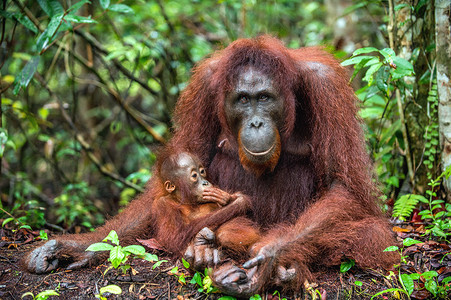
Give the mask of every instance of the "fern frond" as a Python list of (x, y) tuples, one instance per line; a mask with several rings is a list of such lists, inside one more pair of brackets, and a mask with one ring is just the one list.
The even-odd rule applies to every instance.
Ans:
[(393, 208), (393, 212), (392, 216), (404, 221), (406, 220), (406, 218), (410, 216), (414, 208), (415, 208), (419, 201), (424, 202), (428, 202), (426, 198), (424, 196), (412, 194), (407, 194), (398, 198), (395, 203)]

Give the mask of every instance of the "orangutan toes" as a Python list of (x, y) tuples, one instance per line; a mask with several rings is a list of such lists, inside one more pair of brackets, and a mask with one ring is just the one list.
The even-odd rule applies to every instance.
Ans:
[(192, 242), (188, 246), (185, 252), (184, 257), (190, 264), (194, 269), (199, 270), (216, 265), (220, 263), (222, 259), (222, 254), (220, 250), (216, 248), (216, 244), (215, 243), (216, 237), (213, 231), (206, 227), (197, 234)]

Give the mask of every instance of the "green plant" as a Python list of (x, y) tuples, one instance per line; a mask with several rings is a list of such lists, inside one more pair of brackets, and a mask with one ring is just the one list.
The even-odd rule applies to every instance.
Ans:
[[(138, 258), (146, 260), (152, 262), (157, 262), (153, 265), (153, 269), (157, 268), (162, 263), (168, 261), (164, 260), (158, 260), (158, 258), (155, 254), (146, 253), (144, 247), (139, 245), (131, 245), (124, 247), (120, 246), (118, 235), (113, 229), (103, 241), (99, 243), (95, 243), (89, 246), (85, 251), (109, 251), (110, 253), (108, 260), (112, 265), (106, 269), (104, 273), (105, 275), (111, 268), (120, 269), (125, 275), (129, 269), (133, 274), (134, 271), (129, 264), (125, 264), (133, 254), (133, 258)], [(110, 241), (113, 245), (103, 242)]]
[(432, 171), (435, 166), (437, 160), (436, 159), (437, 150), (439, 143), (439, 136), (438, 113), (438, 103), (437, 88), (436, 79), (433, 79), (431, 87), (428, 93), (427, 102), (428, 100), (427, 114), (431, 123), (426, 127), (424, 135), (424, 145), (425, 149), (424, 154), (424, 159), (423, 163), (427, 166), (428, 170), (428, 178), (430, 179), (432, 176)]
[(88, 199), (89, 192), (89, 188), (86, 182), (83, 181), (78, 183), (72, 183), (65, 186), (62, 193), (57, 197), (55, 199), (55, 214), (58, 216), (57, 221), (58, 223), (62, 222), (65, 226), (69, 226), (77, 221), (86, 227), (92, 229), (93, 225), (94, 217), (98, 215), (97, 209), (90, 203), (87, 203), (85, 199)]
[[(445, 201), (440, 199), (433, 199), (437, 196), (436, 189), (441, 183), (442, 179), (448, 179), (451, 175), (451, 166), (450, 166), (434, 180), (432, 179), (428, 184), (431, 188), (425, 192), (429, 195), (429, 200), (424, 197), (418, 199), (422, 202), (428, 205), (428, 209), (423, 210), (418, 214), (422, 216), (422, 220), (431, 219), (431, 224), (426, 226), (426, 234), (432, 234), (438, 237), (446, 239), (451, 235), (450, 231), (451, 227), (451, 219), (448, 217), (451, 217), (451, 203), (445, 203)], [(440, 211), (434, 214), (434, 210), (443, 208), (441, 207), (444, 206), (445, 210)]]
[(31, 296), (33, 300), (45, 300), (49, 298), (47, 297), (54, 296), (59, 296), (59, 294), (54, 290), (46, 290), (37, 294), (36, 296), (31, 292), (24, 293), (21, 297), (22, 298), (26, 297), (27, 296)]
[(340, 268), (340, 272), (343, 273), (344, 273), (351, 269), (355, 264), (355, 260), (351, 259), (347, 259), (341, 263)]
[(109, 293), (113, 294), (118, 295), (122, 294), (122, 290), (119, 286), (115, 285), (107, 285), (107, 286), (100, 288), (98, 294), (95, 295), (95, 297), (101, 300), (107, 300), (107, 297), (104, 296), (105, 293)]
[[(398, 270), (398, 279), (402, 287), (403, 288), (393, 288), (384, 290), (373, 295), (371, 299), (382, 294), (390, 292), (401, 292), (405, 294), (410, 298), (410, 296), (415, 289), (415, 281), (418, 281), (422, 276), (423, 280), (425, 289), (429, 291), (434, 297), (446, 298), (447, 293), (451, 290), (451, 277), (448, 277), (442, 280), (442, 285), (439, 285), (437, 281), (438, 273), (433, 270), (422, 273), (415, 273), (407, 274), (401, 272), (400, 264), (395, 266)], [(398, 251), (400, 258), (400, 263), (407, 263), (407, 257), (403, 255), (404, 247), (408, 247), (415, 244), (421, 243), (420, 241), (409, 238), (403, 239), (403, 247), (399, 248), (398, 246), (391, 246), (385, 249), (384, 252)]]

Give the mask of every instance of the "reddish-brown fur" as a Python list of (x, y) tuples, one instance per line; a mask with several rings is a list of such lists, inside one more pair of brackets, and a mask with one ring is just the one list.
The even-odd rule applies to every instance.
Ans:
[[(348, 82), (348, 74), (331, 55), (318, 48), (287, 49), (277, 40), (266, 35), (260, 38), (239, 40), (200, 63), (194, 70), (191, 81), (180, 98), (175, 111), (175, 134), (165, 150), (169, 153), (184, 151), (194, 153), (202, 160), (209, 172), (211, 181), (226, 191), (240, 191), (249, 196), (251, 200), (252, 213), (249, 217), (264, 232), (260, 241), (254, 247), (252, 255), (265, 245), (279, 248), (276, 264), (290, 266), (295, 262), (297, 272), (295, 281), (284, 288), (297, 288), (307, 279), (312, 278), (311, 269), (318, 265), (330, 266), (339, 264), (344, 257), (353, 258), (360, 267), (389, 267), (394, 261), (393, 254), (384, 253), (383, 249), (395, 243), (387, 223), (376, 203), (378, 193), (372, 178), (371, 162), (366, 152), (361, 122), (357, 117), (357, 101)], [(285, 120), (280, 131), (281, 149), (279, 160), (273, 171), (265, 173), (258, 177), (244, 168), (238, 155), (239, 147), (231, 132), (224, 114), (225, 95), (233, 88), (239, 74), (250, 65), (271, 77), (285, 100)], [(158, 226), (163, 229), (161, 234), (170, 240), (174, 232), (170, 222), (177, 222), (177, 214), (164, 217), (152, 210), (153, 200), (162, 196), (155, 177), (150, 183), (148, 191), (131, 203), (127, 209), (95, 232), (80, 236), (69, 236), (85, 245), (100, 240), (112, 229), (118, 231), (121, 241), (129, 243), (151, 231), (152, 227)], [(261, 289), (272, 284), (276, 270), (276, 265), (261, 266), (269, 270), (261, 278)], [(182, 243), (173, 247), (183, 250), (194, 232), (179, 232)], [(79, 250), (71, 253), (79, 256)], [(163, 161), (164, 155), (157, 164)]]

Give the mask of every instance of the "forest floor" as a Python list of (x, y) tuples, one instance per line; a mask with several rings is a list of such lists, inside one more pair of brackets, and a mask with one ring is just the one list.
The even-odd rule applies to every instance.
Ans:
[[(189, 282), (193, 274), (184, 268), (180, 261), (167, 258), (163, 252), (158, 252), (159, 260), (169, 260), (153, 270), (153, 263), (139, 259), (131, 260), (131, 266), (137, 273), (124, 275), (118, 270), (111, 269), (104, 275), (105, 270), (111, 265), (107, 262), (97, 267), (68, 271), (60, 268), (50, 274), (38, 275), (28, 273), (21, 268), (20, 261), (23, 256), (37, 245), (39, 232), (25, 229), (11, 230), (6, 226), (0, 230), (0, 299), (21, 299), (22, 295), (31, 292), (35, 296), (44, 290), (56, 290), (60, 297), (52, 296), (48, 299), (95, 299), (102, 287), (113, 284), (122, 288), (121, 295), (103, 294), (107, 299), (219, 299), (222, 295), (218, 293), (207, 293), (198, 285)], [(354, 267), (342, 274), (338, 268), (318, 271), (316, 282), (311, 284), (297, 295), (288, 295), (272, 292), (262, 295), (262, 299), (369, 299), (374, 295), (386, 289), (404, 289), (398, 281), (399, 269), (402, 274), (422, 273), (433, 270), (438, 273), (431, 281), (419, 276), (414, 282), (413, 291), (410, 297), (414, 299), (451, 299), (451, 287), (443, 283), (443, 279), (451, 275), (451, 254), (450, 243), (438, 242), (422, 237), (421, 226), (406, 225), (393, 227), (400, 242), (406, 238), (413, 238), (423, 242), (404, 247), (403, 255), (407, 258), (393, 273), (370, 270), (360, 270)], [(401, 291), (393, 291), (376, 296), (375, 299), (408, 299)], [(183, 274), (186, 278), (186, 285), (180, 282), (178, 277)], [(178, 269), (177, 274), (170, 273), (176, 265)], [(435, 288), (437, 292), (435, 297), (429, 290)], [(30, 295), (22, 299), (33, 299)], [(254, 300), (261, 298), (254, 296)]]

